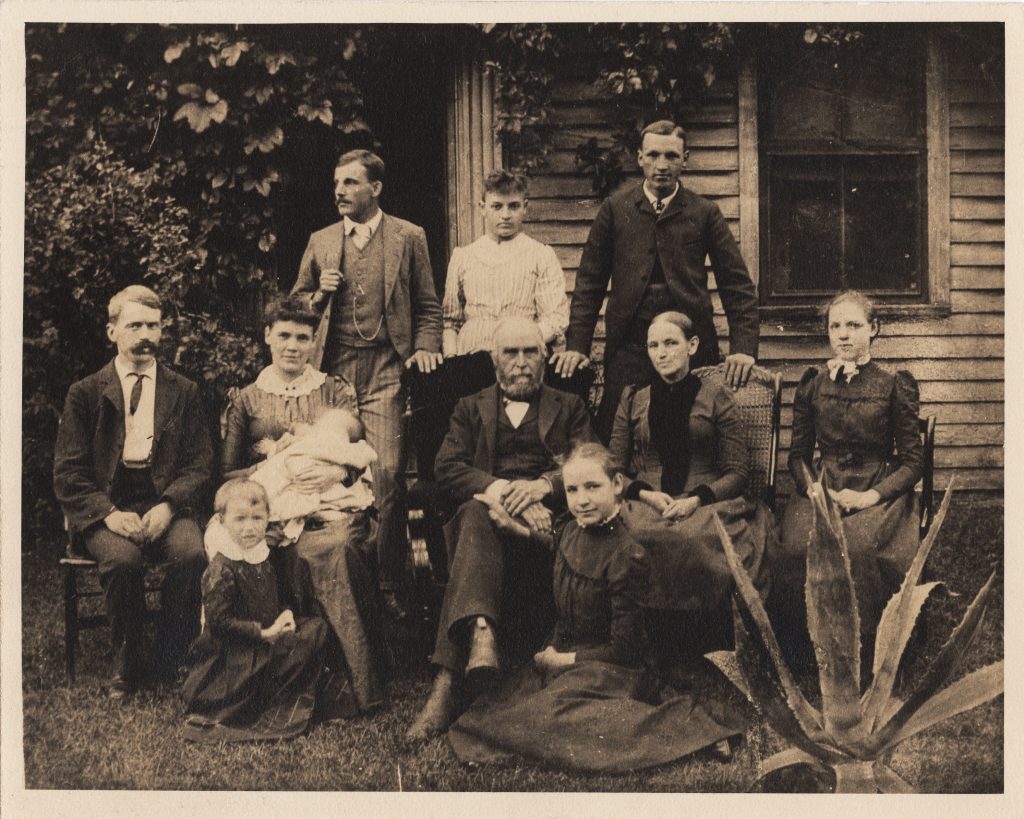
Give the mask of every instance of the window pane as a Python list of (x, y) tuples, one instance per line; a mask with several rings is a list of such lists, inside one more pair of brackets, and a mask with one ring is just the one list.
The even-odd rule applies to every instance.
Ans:
[(847, 72), (848, 76), (846, 118), (844, 125), (844, 137), (847, 141), (865, 143), (883, 143), (891, 145), (914, 144), (920, 141), (920, 101), (923, 97), (923, 60), (915, 43), (896, 41), (891, 49), (863, 53), (848, 61)]
[(822, 53), (807, 50), (800, 59), (774, 77), (769, 95), (768, 137), (777, 140), (808, 140), (839, 139), (841, 135), (843, 105), (838, 67)]
[(834, 158), (820, 157), (795, 158), (779, 156), (773, 160), (770, 181), (772, 194), (771, 207), (771, 294), (799, 291), (824, 291), (836, 289), (840, 285), (841, 257), (841, 237), (839, 229), (841, 218), (840, 160)]
[(891, 290), (913, 293), (918, 291), (920, 254), (917, 157), (901, 157), (851, 158), (847, 160), (845, 179), (845, 235), (846, 239), (845, 270), (849, 286), (871, 290)]

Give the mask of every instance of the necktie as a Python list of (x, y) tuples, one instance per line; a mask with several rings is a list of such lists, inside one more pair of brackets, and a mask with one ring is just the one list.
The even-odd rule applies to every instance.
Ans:
[(128, 375), (136, 378), (136, 381), (131, 390), (129, 404), (129, 414), (134, 415), (139, 405), (142, 393), (142, 381), (145, 376), (137, 373), (129, 373)]
[(354, 225), (352, 233), (354, 245), (361, 250), (366, 246), (370, 238), (370, 231), (368, 225), (358, 223)]
[(659, 198), (656, 202), (654, 207), (656, 215), (660, 216), (664, 210), (665, 204), (663, 200)]

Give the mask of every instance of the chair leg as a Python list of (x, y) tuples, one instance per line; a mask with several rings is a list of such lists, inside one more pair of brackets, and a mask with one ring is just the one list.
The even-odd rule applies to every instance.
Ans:
[(78, 632), (78, 602), (76, 572), (75, 568), (71, 566), (65, 566), (64, 579), (64, 605), (65, 651), (66, 671), (70, 684), (75, 684), (75, 666)]

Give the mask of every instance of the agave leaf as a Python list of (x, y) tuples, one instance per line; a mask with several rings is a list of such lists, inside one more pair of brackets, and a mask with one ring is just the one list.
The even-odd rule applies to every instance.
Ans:
[(916, 789), (889, 767), (879, 762), (875, 764), (874, 772), (877, 788), (881, 793), (898, 794), (918, 793)]
[(871, 744), (874, 749), (880, 749), (889, 745), (895, 735), (926, 702), (940, 689), (954, 672), (966, 654), (981, 624), (987, 605), (988, 597), (995, 579), (994, 571), (968, 608), (960, 622), (908, 698), (882, 727), (874, 732), (871, 738)]
[(892, 738), (887, 746), (891, 747), (931, 727), (939, 722), (980, 705), (1000, 695), (1004, 689), (1004, 661), (1000, 660), (973, 672), (958, 680), (928, 700), (903, 726)]
[(821, 768), (821, 761), (797, 748), (791, 747), (770, 756), (760, 764), (757, 778), (748, 786), (749, 791), (759, 782), (771, 773), (785, 768), (804, 764)]
[(920, 611), (934, 585), (930, 585), (922, 595), (917, 584), (950, 505), (955, 480), (951, 480), (947, 488), (933, 523), (921, 544), (897, 594), (890, 599), (883, 612), (877, 631), (873, 664), (873, 679), (863, 705), (864, 721), (869, 730), (879, 723), (879, 718), (891, 694), (900, 661)]
[(738, 599), (734, 598), (733, 610), (737, 661), (748, 684), (752, 701), (773, 729), (791, 743), (809, 755), (831, 762), (845, 759), (844, 755), (835, 749), (820, 727), (820, 717), (806, 701), (797, 688), (792, 698), (773, 667), (768, 651), (757, 627)]
[[(760, 597), (741, 562), (727, 531), (716, 513), (714, 520), (728, 563), (736, 584), (734, 599), (734, 622), (736, 634), (736, 656), (750, 691), (757, 698), (752, 700), (761, 707), (766, 696), (779, 697), (784, 712), (792, 715), (801, 734), (813, 742), (827, 740), (822, 731), (821, 715), (804, 698), (783, 658)], [(794, 744), (798, 744), (795, 738), (790, 737)]]
[(864, 761), (858, 760), (833, 765), (835, 776), (835, 793), (876, 793), (878, 789), (876, 784), (873, 761)]
[[(875, 726), (890, 699), (899, 663), (920, 612), (931, 592), (942, 583), (932, 582), (909, 588), (905, 587), (887, 603), (876, 638), (875, 658), (872, 683), (865, 694), (863, 703), (864, 723), (869, 730)], [(898, 608), (900, 613), (893, 614)], [(884, 633), (882, 626), (887, 626)]]
[(707, 653), (703, 655), (718, 668), (722, 673), (737, 689), (741, 691), (748, 700), (753, 703), (754, 699), (740, 670), (735, 651), (720, 650)]
[(854, 738), (861, 719), (860, 698), (860, 624), (843, 524), (826, 485), (818, 484), (815, 491), (809, 493), (814, 515), (814, 527), (807, 553), (806, 590), (808, 627), (814, 646), (819, 672), (825, 728), (831, 736)]

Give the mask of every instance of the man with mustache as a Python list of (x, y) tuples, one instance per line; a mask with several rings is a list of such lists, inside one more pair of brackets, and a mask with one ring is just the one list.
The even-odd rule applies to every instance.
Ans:
[(626, 186), (605, 199), (592, 226), (579, 265), (571, 305), (566, 350), (554, 355), (551, 362), (564, 377), (570, 377), (578, 366), (588, 366), (591, 345), (601, 306), (607, 294), (603, 397), (594, 424), (599, 437), (607, 443), (622, 392), (627, 385), (648, 385), (653, 374), (646, 350), (646, 334), (652, 318), (665, 310), (681, 311), (692, 319), (701, 344), (691, 364), (694, 368), (718, 363), (721, 358), (704, 260), (709, 257), (728, 322), (730, 350), (726, 360), (726, 379), (734, 389), (746, 383), (757, 354), (759, 327), (757, 294), (736, 242), (717, 204), (682, 187), (679, 179), (687, 160), (685, 132), (668, 119), (649, 124), (642, 130), (638, 161), (644, 176), (643, 184)]
[(407, 549), (403, 476), (406, 461), (402, 419), (406, 398), (400, 379), (402, 369), (415, 366), (423, 372), (432, 372), (440, 362), (442, 312), (435, 292), (425, 234), (422, 228), (382, 212), (379, 206), (385, 171), (384, 161), (369, 150), (354, 150), (340, 156), (334, 174), (335, 201), (343, 219), (311, 235), (292, 292), (308, 295), (311, 305), (322, 314), (311, 364), (329, 373), (342, 376), (354, 386), (368, 442), (380, 457), (372, 470), (380, 522), (377, 545), (381, 589), (388, 612), (397, 619), (405, 616), (395, 592)]
[(55, 447), (54, 486), (73, 540), (98, 562), (112, 636), (114, 663), (108, 694), (118, 700), (137, 686), (143, 676), (144, 561), (166, 562), (154, 656), (158, 673), (173, 679), (199, 629), (200, 579), (207, 562), (201, 531), (191, 516), (207, 487), (212, 468), (212, 446), (197, 385), (155, 361), (161, 336), (162, 304), (157, 294), (145, 286), (131, 285), (109, 300), (107, 335), (117, 348), (116, 358), (100, 370), (70, 386)]
[(439, 492), (459, 507), (444, 531), (450, 555), (449, 573), (432, 662), (439, 667), (429, 699), (407, 733), (408, 740), (422, 740), (445, 730), (453, 717), (457, 685), (465, 676), (475, 689), (494, 681), (499, 669), (498, 636), (508, 648), (517, 641), (519, 652), (528, 656), (537, 646), (529, 644), (531, 627), (539, 641), (553, 621), (551, 530), (552, 511), (566, 508), (558, 461), (577, 444), (592, 439), (588, 411), (579, 397), (543, 386), (545, 338), (537, 324), (524, 318), (507, 318), (496, 325), (492, 356), (498, 383), (459, 401), (433, 468)]

